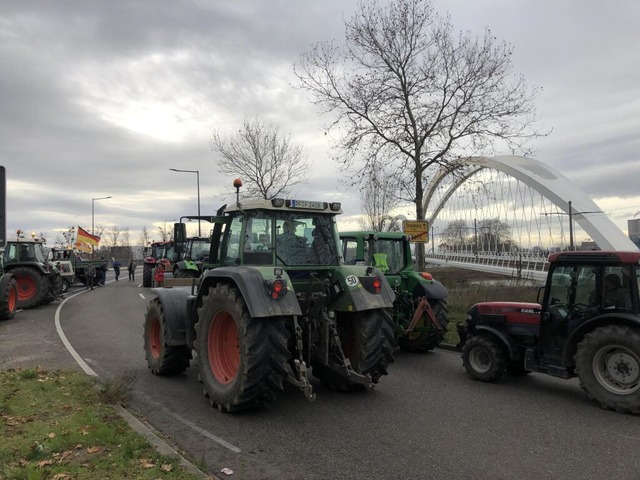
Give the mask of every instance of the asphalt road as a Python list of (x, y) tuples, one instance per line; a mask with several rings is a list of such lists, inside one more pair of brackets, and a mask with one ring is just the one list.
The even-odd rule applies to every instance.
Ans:
[[(148, 372), (143, 352), (142, 325), (147, 303), (153, 292), (125, 279), (75, 296), (72, 290), (64, 303), (19, 312), (13, 320), (0, 323), (0, 368), (41, 365), (47, 368), (85, 368), (105, 379), (125, 378), (132, 382), (132, 397), (128, 408), (150, 423), (191, 459), (218, 475), (224, 467), (233, 469), (232, 479), (580, 479), (640, 479), (640, 417), (607, 412), (590, 402), (575, 380), (566, 381), (538, 374), (517, 378), (510, 377), (494, 385), (475, 382), (465, 376), (459, 353), (440, 349), (428, 354), (401, 354), (374, 391), (351, 394), (335, 393), (314, 382), (318, 399), (312, 404), (294, 387), (288, 384), (275, 403), (261, 410), (237, 414), (223, 414), (211, 408), (202, 393), (194, 362), (186, 374), (171, 378), (155, 377)], [(78, 357), (77, 362), (62, 342), (61, 333)]]

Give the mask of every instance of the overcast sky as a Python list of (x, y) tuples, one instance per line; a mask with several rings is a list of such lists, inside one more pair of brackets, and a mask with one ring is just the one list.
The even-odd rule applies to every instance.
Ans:
[[(347, 0), (56, 1), (3, 0), (0, 15), (0, 162), (8, 170), (7, 229), (45, 232), (51, 243), (72, 224), (91, 230), (93, 198), (114, 197), (95, 201), (95, 224), (129, 227), (135, 244), (144, 225), (154, 234), (160, 225), (197, 212), (196, 174), (171, 172), (170, 168), (200, 171), (201, 212), (208, 215), (230, 199), (223, 192), (233, 179), (220, 174), (209, 142), (214, 129), (232, 134), (247, 114), (275, 122), (308, 150), (313, 166), (311, 181), (294, 193), (306, 199), (342, 201), (345, 214), (340, 224), (353, 227), (360, 208), (358, 194), (339, 184), (340, 169), (332, 162), (323, 127), (328, 119), (319, 116), (304, 92), (292, 88), (294, 62), (317, 41), (344, 39), (344, 22), (353, 12), (357, 3)], [(577, 182), (622, 229), (640, 208), (640, 190), (638, 184), (640, 141), (640, 40), (640, 2), (629, 0), (610, 2), (586, 0), (434, 0), (438, 13), (450, 13), (454, 27), (482, 35), (485, 26), (514, 47), (513, 72), (523, 74), (529, 84), (544, 88), (536, 103), (541, 125), (554, 130), (550, 137), (536, 140), (537, 159), (552, 166)]]

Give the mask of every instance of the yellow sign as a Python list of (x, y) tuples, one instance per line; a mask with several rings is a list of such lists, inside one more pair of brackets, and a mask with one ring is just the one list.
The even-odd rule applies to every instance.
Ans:
[(411, 242), (428, 242), (429, 240), (428, 229), (429, 231), (429, 226), (427, 221), (411, 221), (407, 220), (403, 222), (403, 233), (408, 236)]

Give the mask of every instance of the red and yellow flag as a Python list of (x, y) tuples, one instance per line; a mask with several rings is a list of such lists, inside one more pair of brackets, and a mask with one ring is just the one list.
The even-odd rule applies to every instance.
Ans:
[(93, 246), (97, 247), (99, 245), (100, 237), (93, 235), (89, 233), (79, 226), (78, 227), (76, 242), (76, 247), (81, 250), (88, 251), (84, 249), (88, 248), (89, 252), (91, 250), (88, 246)]

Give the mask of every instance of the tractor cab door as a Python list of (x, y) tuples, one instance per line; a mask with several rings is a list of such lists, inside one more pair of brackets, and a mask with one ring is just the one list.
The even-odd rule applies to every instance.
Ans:
[(591, 265), (558, 265), (551, 273), (549, 283), (546, 290), (541, 319), (539, 348), (540, 358), (544, 362), (558, 365), (567, 339), (571, 333), (580, 323), (598, 313), (597, 302), (597, 291), (598, 269)]

